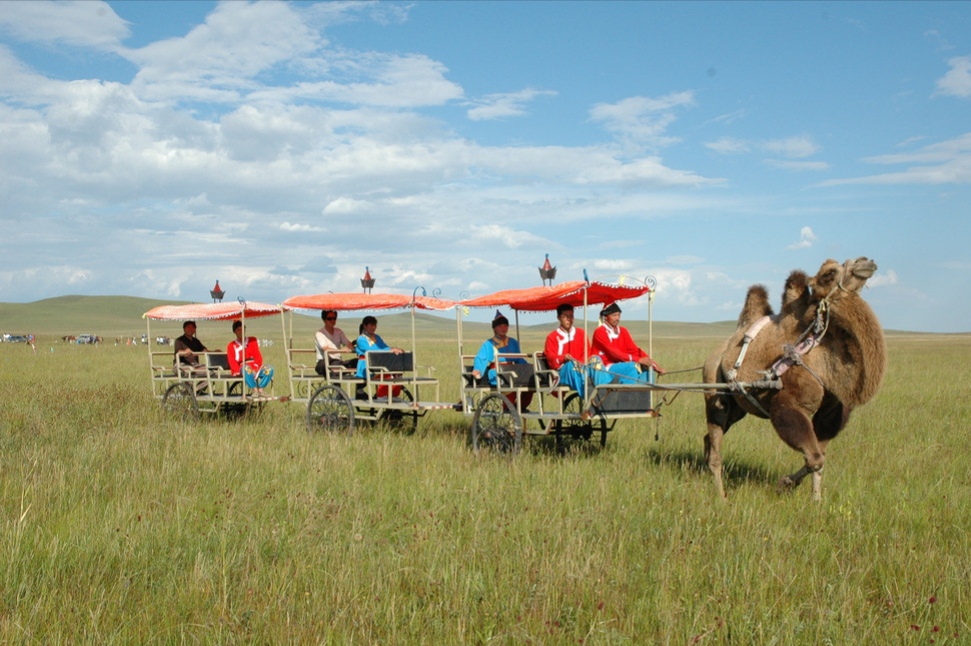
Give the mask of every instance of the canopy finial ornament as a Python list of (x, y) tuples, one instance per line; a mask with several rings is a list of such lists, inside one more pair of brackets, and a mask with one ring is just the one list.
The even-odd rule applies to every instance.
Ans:
[(549, 260), (549, 256), (548, 252), (545, 256), (545, 260), (543, 266), (538, 268), (544, 287), (546, 284), (548, 280), (551, 287), (556, 275), (556, 267), (552, 266)]
[(366, 265), (364, 278), (361, 278), (361, 284), (364, 293), (370, 293), (373, 288), (375, 283), (375, 279), (370, 276), (369, 269)]
[(214, 302), (212, 303), (221, 302), (225, 295), (225, 293), (220, 287), (218, 278), (212, 290), (210, 290), (210, 294)]

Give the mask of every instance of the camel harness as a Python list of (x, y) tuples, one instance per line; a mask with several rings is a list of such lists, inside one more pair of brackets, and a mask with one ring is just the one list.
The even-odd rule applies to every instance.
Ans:
[[(777, 389), (782, 389), (781, 377), (791, 366), (800, 366), (806, 370), (823, 386), (822, 381), (803, 360), (803, 356), (820, 344), (828, 328), (829, 322), (829, 297), (838, 289), (844, 290), (841, 279), (825, 297), (819, 302), (814, 320), (794, 344), (784, 344), (782, 355), (769, 370), (761, 371), (765, 378), (753, 385)], [(778, 317), (764, 316), (757, 320), (748, 328), (743, 336), (743, 345), (736, 362), (726, 376), (731, 390), (741, 393), (757, 409), (768, 418), (769, 414), (765, 409), (743, 384), (737, 380), (737, 375), (751, 343), (769, 322), (778, 322)]]

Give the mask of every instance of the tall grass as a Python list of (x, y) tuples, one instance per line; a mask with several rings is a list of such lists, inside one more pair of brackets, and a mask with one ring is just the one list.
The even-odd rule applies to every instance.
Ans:
[[(779, 496), (773, 483), (801, 463), (762, 420), (744, 420), (724, 440), (729, 502), (718, 501), (700, 452), (704, 425), (701, 396), (687, 392), (664, 406), (661, 421), (618, 423), (605, 448), (560, 455), (532, 439), (518, 458), (473, 455), (465, 445), (469, 420), (454, 412), (429, 414), (414, 436), (363, 427), (350, 438), (306, 435), (301, 406), (277, 403), (241, 420), (214, 419), (185, 425), (163, 415), (149, 389), (146, 350), (110, 345), (95, 347), (0, 346), (0, 643), (84, 643), (635, 644), (956, 644), (971, 641), (969, 470), (966, 454), (970, 337), (965, 336), (890, 337), (890, 369), (879, 398), (858, 411), (829, 451), (821, 505), (811, 503), (808, 488)], [(654, 341), (657, 360), (670, 369), (697, 367), (718, 339), (661, 339)], [(455, 342), (424, 339), (419, 362), (437, 365), (445, 399), (457, 398)], [(282, 343), (265, 352), (283, 371)], [(524, 334), (524, 346), (537, 347), (539, 331)]]

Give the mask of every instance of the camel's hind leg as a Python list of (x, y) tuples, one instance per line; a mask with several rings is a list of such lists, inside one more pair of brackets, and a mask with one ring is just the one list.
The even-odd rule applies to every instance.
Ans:
[(745, 414), (733, 399), (727, 396), (718, 394), (707, 394), (705, 403), (706, 407), (707, 433), (704, 439), (705, 453), (705, 458), (713, 475), (718, 494), (722, 499), (727, 498), (723, 481), (723, 461), (721, 451), (723, 437), (732, 424), (742, 418)]
[(726, 498), (722, 475), (723, 464), (721, 454), (721, 445), (724, 434), (724, 430), (716, 424), (708, 423), (708, 433), (704, 438), (705, 458), (714, 477), (717, 492), (720, 498)]

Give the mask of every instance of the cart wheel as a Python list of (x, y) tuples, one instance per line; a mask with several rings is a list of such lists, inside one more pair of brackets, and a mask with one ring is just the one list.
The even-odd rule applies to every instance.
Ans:
[[(389, 409), (384, 412), (384, 418), (387, 422), (389, 428), (396, 431), (407, 434), (412, 434), (417, 430), (418, 422), (418, 415), (417, 410)], [(410, 404), (414, 402), (414, 397), (406, 387), (403, 386), (398, 396), (393, 399), (399, 401), (403, 404)]]
[(192, 386), (188, 383), (180, 382), (172, 385), (166, 390), (162, 402), (162, 406), (165, 411), (174, 415), (182, 421), (197, 421), (200, 415), (198, 403)]
[(481, 449), (491, 450), (503, 453), (518, 453), (522, 444), (522, 420), (514, 405), (503, 395), (497, 393), (493, 393), (481, 400), (474, 414), (470, 431), (470, 443), (473, 450), (477, 452)]
[(307, 422), (308, 432), (313, 433), (321, 431), (326, 432), (353, 434), (354, 425), (354, 408), (351, 401), (340, 387), (332, 385), (324, 385), (317, 389), (310, 398), (307, 411)]
[(575, 417), (574, 419), (556, 420), (554, 430), (557, 447), (562, 450), (566, 451), (573, 445), (577, 445), (590, 439), (593, 433), (598, 430), (601, 432), (601, 446), (605, 445), (606, 435), (606, 422), (601, 414), (595, 412), (593, 417), (585, 421), (579, 418), (583, 411), (583, 398), (575, 392), (568, 395), (563, 404), (563, 412)]

